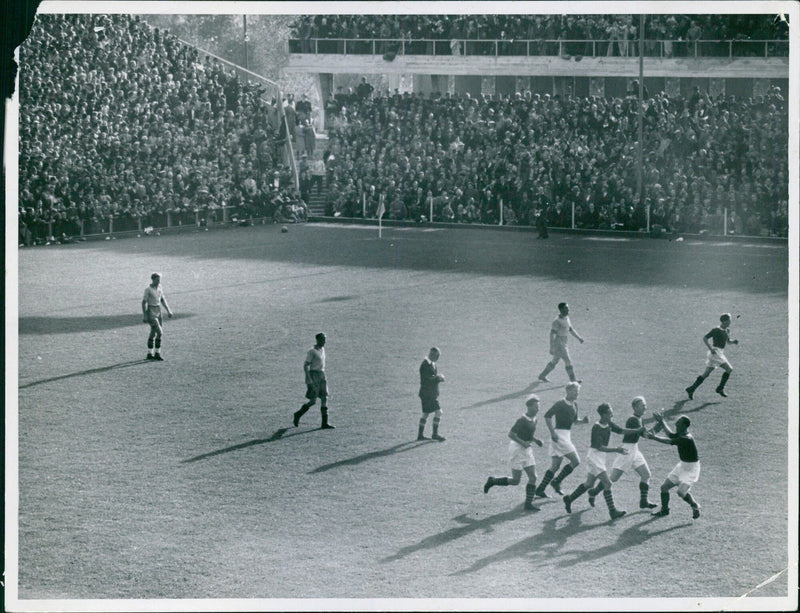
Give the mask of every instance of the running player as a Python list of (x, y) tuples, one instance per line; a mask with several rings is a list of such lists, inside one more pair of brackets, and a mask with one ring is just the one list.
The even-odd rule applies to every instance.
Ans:
[[(648, 464), (638, 447), (638, 442), (641, 435), (639, 431), (634, 433), (624, 434), (622, 441), (622, 447), (628, 453), (616, 457), (610, 471), (609, 480), (613, 483), (619, 480), (626, 470), (633, 468), (640, 477), (639, 487), (640, 493), (639, 508), (644, 509), (654, 508), (658, 505), (648, 500), (650, 472)], [(647, 408), (645, 398), (637, 395), (632, 402), (633, 415), (626, 422), (625, 427), (634, 430), (642, 429), (642, 418)], [(595, 498), (599, 492), (603, 490), (604, 484), (602, 480), (589, 491), (589, 503), (593, 507)]]
[[(588, 423), (588, 416), (578, 419), (577, 399), (580, 389), (580, 383), (572, 381), (565, 388), (565, 398), (555, 403), (545, 414), (545, 422), (550, 432), (550, 448), (551, 464), (537, 488), (535, 493), (537, 497), (548, 498), (545, 490), (549, 483), (558, 494), (563, 495), (559, 484), (580, 464), (580, 459), (571, 439), (571, 428), (574, 423)], [(564, 457), (570, 462), (556, 475)]]
[(550, 353), (553, 357), (538, 377), (539, 381), (548, 382), (547, 376), (556, 366), (560, 359), (564, 361), (566, 371), (571, 381), (577, 381), (571, 361), (567, 345), (568, 335), (571, 334), (583, 344), (584, 340), (574, 329), (571, 324), (569, 317), (569, 305), (563, 302), (558, 305), (559, 314), (552, 324), (550, 334)]
[(325, 351), (326, 337), (324, 333), (319, 333), (315, 336), (316, 344), (308, 350), (303, 366), (305, 374), (305, 382), (307, 387), (306, 396), (308, 400), (293, 416), (294, 427), (298, 427), (300, 419), (315, 403), (318, 396), (321, 403), (321, 429), (336, 429), (328, 421), (328, 409), (327, 405), (328, 391), (325, 373), (325, 364), (326, 358)]
[(166, 309), (168, 317), (172, 318), (173, 314), (165, 298), (162, 286), (160, 285), (161, 277), (160, 273), (155, 272), (151, 274), (151, 284), (145, 289), (142, 301), (143, 321), (151, 326), (147, 342), (148, 350), (146, 359), (151, 360), (163, 361), (160, 351), (162, 343), (163, 327), (163, 320), (161, 310), (162, 305)]
[(484, 493), (487, 493), (492, 486), (515, 486), (520, 483), (523, 469), (528, 478), (524, 508), (530, 511), (539, 511), (540, 509), (532, 504), (535, 495), (536, 483), (535, 461), (532, 446), (533, 442), (542, 448), (543, 442), (534, 436), (536, 428), (540, 401), (537, 395), (530, 395), (526, 401), (526, 412), (518, 418), (508, 433), (509, 442), (508, 449), (509, 464), (511, 469), (512, 477), (489, 477), (484, 486)]
[(603, 403), (597, 409), (601, 421), (595, 423), (592, 428), (590, 449), (587, 455), (588, 472), (585, 482), (581, 484), (571, 493), (562, 497), (567, 513), (571, 513), (571, 504), (594, 484), (597, 479), (601, 482), (605, 499), (611, 519), (616, 519), (625, 515), (627, 511), (615, 509), (611, 488), (612, 484), (607, 474), (607, 459), (609, 454), (620, 454), (624, 457), (629, 452), (622, 447), (609, 447), (610, 436), (612, 431), (619, 434), (632, 435), (641, 435), (645, 429), (641, 426), (635, 429), (621, 428), (612, 421), (613, 409), (609, 404)]
[(730, 313), (724, 313), (720, 318), (720, 325), (707, 333), (702, 339), (708, 350), (705, 372), (698, 376), (693, 384), (686, 388), (689, 399), (693, 399), (693, 393), (717, 367), (721, 367), (724, 371), (719, 384), (715, 391), (723, 397), (727, 397), (724, 388), (732, 372), (732, 368), (723, 351), (727, 343), (738, 344), (738, 340), (730, 339), (729, 329), (731, 322), (731, 317)]
[(665, 516), (669, 514), (669, 507), (670, 491), (673, 487), (678, 486), (678, 495), (691, 506), (694, 520), (700, 517), (700, 506), (690, 493), (691, 487), (698, 481), (700, 472), (700, 464), (696, 445), (694, 439), (688, 430), (691, 423), (689, 418), (684, 415), (679, 417), (675, 424), (675, 432), (664, 422), (662, 414), (653, 414), (660, 426), (665, 430), (668, 438), (660, 437), (650, 432), (648, 438), (663, 443), (677, 446), (680, 461), (668, 475), (661, 487), (661, 509), (655, 512), (655, 516)]

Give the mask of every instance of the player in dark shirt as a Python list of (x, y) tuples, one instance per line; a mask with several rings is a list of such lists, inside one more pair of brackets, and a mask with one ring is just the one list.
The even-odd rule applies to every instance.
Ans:
[(653, 514), (659, 516), (665, 516), (669, 514), (670, 489), (677, 486), (678, 495), (692, 507), (693, 519), (700, 518), (700, 506), (692, 496), (690, 490), (693, 484), (697, 482), (700, 472), (700, 464), (696, 445), (692, 436), (688, 431), (691, 422), (688, 417), (684, 415), (679, 417), (675, 424), (675, 431), (671, 430), (664, 420), (662, 414), (653, 414), (659, 426), (663, 428), (668, 437), (661, 437), (652, 433), (648, 434), (648, 438), (666, 444), (674, 445), (678, 448), (679, 462), (668, 475), (661, 487), (661, 509)]
[(727, 313), (720, 316), (720, 325), (707, 333), (702, 339), (708, 350), (705, 372), (696, 378), (695, 382), (685, 389), (691, 400), (695, 391), (712, 372), (718, 367), (722, 367), (724, 371), (719, 384), (715, 391), (723, 397), (727, 396), (724, 390), (725, 385), (729, 378), (732, 371), (732, 367), (724, 354), (725, 343), (738, 344), (738, 340), (731, 339), (729, 335), (729, 329), (731, 322), (731, 315)]
[(442, 442), (446, 439), (438, 433), (442, 412), (438, 401), (439, 391), (439, 383), (444, 382), (444, 376), (438, 373), (436, 362), (442, 354), (437, 347), (432, 347), (427, 357), (422, 362), (419, 369), (420, 379), (420, 385), (419, 396), (421, 400), (422, 414), (418, 426), (418, 435), (417, 440), (427, 440), (423, 433), (429, 414), (434, 413), (432, 439)]
[(588, 472), (585, 482), (581, 484), (571, 493), (562, 497), (567, 513), (571, 513), (571, 504), (585, 492), (591, 488), (598, 479), (603, 485), (603, 492), (610, 516), (612, 520), (624, 516), (626, 512), (615, 508), (611, 489), (612, 485), (607, 473), (607, 458), (611, 453), (625, 455), (629, 452), (622, 447), (609, 447), (610, 437), (612, 431), (619, 434), (637, 436), (643, 433), (644, 429), (641, 425), (635, 428), (622, 428), (612, 421), (613, 409), (609, 404), (605, 403), (598, 406), (597, 410), (601, 420), (593, 425), (591, 433), (591, 445), (587, 457)]
[[(588, 416), (578, 420), (577, 400), (581, 384), (573, 380), (565, 388), (565, 398), (555, 403), (545, 414), (545, 421), (550, 433), (550, 447), (551, 465), (544, 475), (536, 490), (536, 496), (546, 498), (546, 486), (551, 485), (558, 494), (563, 495), (560, 486), (561, 482), (581, 463), (577, 451), (571, 441), (571, 428), (574, 423), (588, 423)], [(570, 462), (556, 475), (564, 457)]]
[(535, 395), (530, 395), (526, 401), (526, 413), (517, 419), (507, 435), (510, 440), (508, 447), (508, 454), (512, 477), (489, 477), (484, 486), (484, 493), (487, 493), (492, 486), (515, 486), (520, 483), (523, 469), (527, 475), (528, 479), (524, 508), (531, 511), (539, 511), (539, 508), (533, 505), (536, 485), (535, 461), (532, 448), (533, 443), (541, 447), (544, 443), (534, 436), (536, 427), (540, 399)]
[[(616, 482), (628, 469), (633, 468), (640, 477), (639, 487), (640, 493), (640, 500), (639, 507), (643, 509), (654, 508), (658, 505), (648, 500), (650, 472), (647, 462), (638, 447), (638, 442), (641, 436), (639, 433), (623, 435), (622, 447), (627, 451), (626, 455), (617, 456), (610, 468), (609, 478), (612, 483)], [(640, 429), (642, 425), (642, 417), (647, 410), (646, 399), (642, 396), (638, 396), (632, 400), (633, 415), (626, 420), (625, 428)], [(589, 491), (589, 504), (594, 507), (594, 500), (604, 486), (602, 481)]]

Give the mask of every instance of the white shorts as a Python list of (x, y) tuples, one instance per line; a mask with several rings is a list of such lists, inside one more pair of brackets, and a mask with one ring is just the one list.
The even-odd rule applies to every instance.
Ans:
[(571, 363), (569, 352), (567, 347), (566, 342), (562, 343), (557, 340), (557, 341), (552, 344), (550, 350), (550, 354), (556, 359), (561, 358), (567, 363)]
[(603, 452), (593, 448), (590, 448), (586, 456), (587, 470), (590, 475), (597, 476), (606, 471), (606, 467), (608, 452)]
[(708, 352), (706, 362), (706, 367), (711, 368), (716, 368), (724, 364), (730, 366), (730, 364), (723, 352), (722, 349), (716, 349), (715, 353), (710, 351)]
[(686, 462), (680, 461), (667, 476), (667, 480), (680, 485), (686, 485), (690, 487), (698, 481), (700, 472), (700, 462)]
[(511, 470), (521, 470), (529, 466), (535, 466), (535, 460), (532, 447), (523, 447), (514, 441), (509, 441), (508, 452), (508, 460)]
[(622, 443), (621, 447), (627, 451), (627, 455), (618, 454), (614, 460), (612, 467), (614, 469), (624, 472), (630, 469), (636, 469), (641, 466), (647, 466), (647, 462), (638, 447), (638, 443)]
[(555, 429), (554, 431), (559, 441), (550, 440), (550, 456), (560, 457), (575, 453), (577, 456), (577, 451), (571, 440), (571, 430)]

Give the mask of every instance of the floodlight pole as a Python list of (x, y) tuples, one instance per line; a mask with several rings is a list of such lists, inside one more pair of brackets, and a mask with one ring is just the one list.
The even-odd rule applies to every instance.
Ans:
[[(643, 84), (643, 60), (644, 38), (644, 14), (640, 14), (639, 27), (639, 68), (638, 111), (637, 115), (638, 125), (637, 169), (637, 198), (640, 208), (643, 204)], [(648, 220), (648, 232), (649, 230), (649, 218)]]
[(244, 44), (244, 63), (245, 69), (249, 70), (248, 51), (248, 45), (247, 22), (247, 17), (246, 13), (243, 17)]

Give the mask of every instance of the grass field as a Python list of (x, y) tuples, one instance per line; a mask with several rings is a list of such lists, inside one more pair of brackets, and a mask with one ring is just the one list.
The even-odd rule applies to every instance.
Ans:
[[(796, 486), (790, 486), (788, 386), (788, 250), (785, 245), (586, 237), (558, 234), (543, 242), (535, 234), (473, 229), (384, 228), (382, 241), (374, 228), (308, 224), (281, 234), (275, 226), (20, 250), (19, 254), (19, 598), (23, 600), (182, 598), (739, 598), (796, 598), (789, 578), (797, 567), (754, 589), (798, 559), (788, 546), (789, 522), (796, 522)], [(507, 433), (532, 390), (541, 396), (543, 411), (562, 396), (567, 377), (560, 365), (548, 385), (533, 382), (548, 358), (548, 329), (560, 300), (570, 302), (572, 323), (587, 343), (570, 345), (581, 389), (580, 408), (594, 422), (598, 403), (610, 402), (623, 423), (634, 395), (644, 394), (650, 408), (690, 415), (703, 468), (694, 492), (704, 511), (699, 521), (673, 493), (671, 516), (658, 519), (639, 509), (637, 479), (627, 473), (615, 488), (615, 500), (629, 515), (610, 523), (601, 497), (592, 509), (583, 496), (568, 516), (557, 498), (544, 502), (538, 515), (523, 511), (524, 485), (481, 492), (486, 476), (506, 474)], [(326, 331), (332, 431), (320, 431), (316, 406), (295, 429), (290, 418), (304, 399), (302, 360), (317, 331)], [(432, 344), (440, 345), (444, 443), (416, 442), (418, 365)], [(701, 338), (726, 310), (735, 316), (731, 334), (741, 342), (726, 352), (734, 367), (726, 399), (714, 394), (718, 372), (688, 401), (683, 389), (702, 371), (705, 353)], [(165, 321), (164, 363), (145, 362), (147, 327), (141, 322), (140, 299), (152, 270), (159, 270), (175, 319)], [(678, 458), (675, 449), (646, 440), (640, 444), (653, 472), (651, 500)], [(590, 425), (572, 430), (581, 457), (588, 450)], [(582, 465), (563, 484), (569, 492), (585, 478)], [(549, 463), (545, 449), (535, 449), (539, 477)]]

